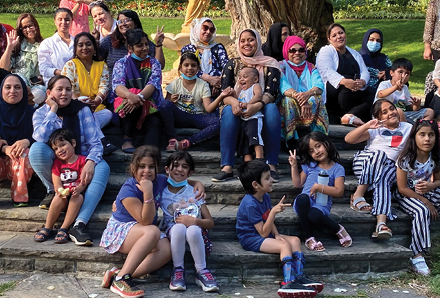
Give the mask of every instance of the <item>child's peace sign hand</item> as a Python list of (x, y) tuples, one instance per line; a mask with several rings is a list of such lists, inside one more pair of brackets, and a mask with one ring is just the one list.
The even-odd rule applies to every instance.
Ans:
[(383, 122), (384, 122), (383, 120), (381, 121), (377, 119), (373, 119), (369, 121), (368, 120), (367, 125), (368, 129), (376, 129), (382, 126), (383, 126)]
[(297, 166), (296, 151), (295, 149), (293, 152), (293, 154), (291, 150), (289, 150), (289, 152), (290, 156), (288, 158), (289, 162), (292, 167)]
[(277, 205), (276, 205), (272, 208), (271, 212), (274, 212), (276, 214), (284, 211), (286, 206), (287, 207), (291, 206), (291, 204), (284, 204), (285, 196), (282, 197), (282, 198)]

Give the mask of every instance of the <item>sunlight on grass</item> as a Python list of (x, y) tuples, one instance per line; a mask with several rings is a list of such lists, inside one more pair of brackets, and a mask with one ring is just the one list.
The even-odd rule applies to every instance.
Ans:
[[(388, 55), (391, 60), (402, 57), (410, 59), (414, 66), (412, 74), (410, 78), (410, 91), (414, 94), (423, 94), (426, 74), (434, 68), (433, 62), (423, 60), (423, 44), (422, 40), (424, 25), (424, 20), (418, 19), (413, 20), (337, 20), (346, 28), (347, 36), (347, 45), (357, 50), (360, 49), (364, 33), (371, 28), (377, 28), (383, 31), (384, 37), (384, 47), (382, 52)], [(158, 25), (165, 25), (165, 32), (176, 34), (180, 32), (183, 19), (179, 18), (140, 18), (145, 32), (149, 34), (155, 33)], [(35, 15), (39, 22), (43, 37), (48, 37), (54, 34), (55, 28), (52, 15)], [(216, 19), (215, 23), (218, 29), (218, 34), (230, 34), (231, 19)], [(177, 53), (164, 48), (166, 63), (165, 71), (170, 70), (174, 61), (178, 57)], [(13, 14), (0, 14), (0, 21), (15, 26), (17, 15)]]

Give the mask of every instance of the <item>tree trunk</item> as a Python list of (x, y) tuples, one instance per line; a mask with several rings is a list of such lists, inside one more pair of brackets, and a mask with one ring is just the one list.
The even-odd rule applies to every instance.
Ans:
[(326, 29), (334, 20), (332, 15), (333, 11), (332, 5), (324, 0), (225, 0), (226, 6), (229, 11), (232, 18), (231, 33), (231, 37), (234, 41), (241, 30), (249, 28), (257, 30), (261, 35), (263, 42), (266, 38), (268, 30), (273, 23), (279, 22), (283, 22), (287, 23), (291, 30), (292, 34), (299, 36), (306, 41), (309, 52), (309, 59), (314, 60), (314, 55), (323, 45), (327, 44)]

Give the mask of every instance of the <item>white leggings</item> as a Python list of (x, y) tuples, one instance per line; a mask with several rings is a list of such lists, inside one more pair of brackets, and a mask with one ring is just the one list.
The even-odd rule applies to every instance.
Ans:
[(186, 242), (188, 242), (192, 256), (194, 260), (195, 266), (196, 271), (198, 272), (206, 268), (205, 248), (204, 241), (202, 235), (202, 231), (200, 227), (194, 225), (187, 227), (181, 223), (177, 223), (170, 229), (169, 233), (171, 249), (173, 264), (174, 268), (179, 267), (184, 268), (184, 259), (186, 248)]

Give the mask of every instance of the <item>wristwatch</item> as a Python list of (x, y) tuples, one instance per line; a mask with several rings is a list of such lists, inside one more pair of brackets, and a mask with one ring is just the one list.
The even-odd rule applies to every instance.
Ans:
[(140, 93), (138, 95), (141, 99), (142, 101), (146, 101), (145, 100), (144, 96)]

